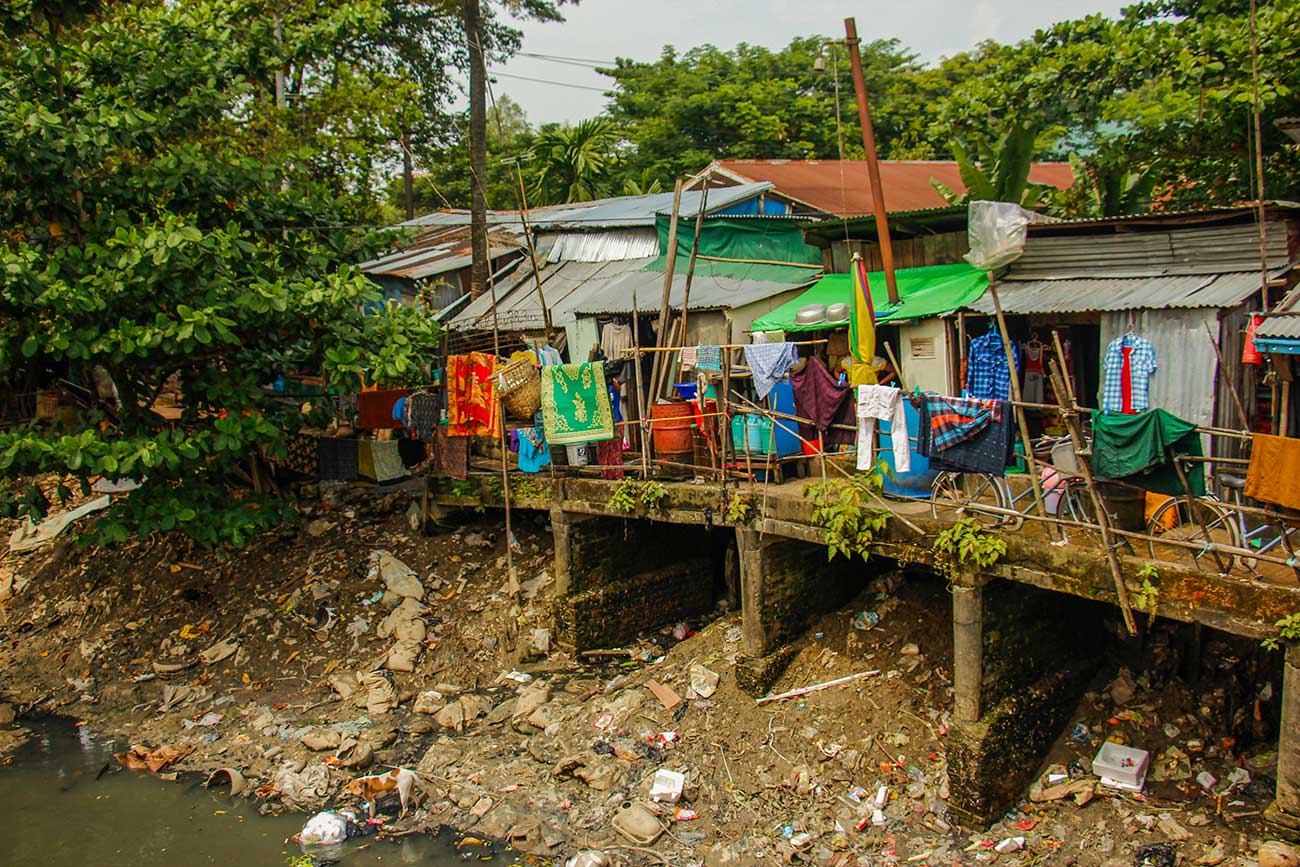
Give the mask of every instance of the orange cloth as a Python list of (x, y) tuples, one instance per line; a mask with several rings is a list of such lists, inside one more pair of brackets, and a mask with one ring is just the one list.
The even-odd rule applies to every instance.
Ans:
[(1249, 497), (1265, 502), (1300, 510), (1300, 439), (1258, 434), (1253, 436), (1253, 447), (1244, 492)]
[[(1168, 496), (1148, 491), (1145, 494), (1144, 517), (1148, 525), (1156, 511), (1166, 503), (1175, 498)], [(1167, 512), (1162, 516), (1161, 523), (1165, 530), (1174, 530), (1176, 513), (1172, 510)]]
[(501, 418), (500, 405), (495, 392), (495, 357), (489, 354), (476, 352), (469, 355), (449, 357), (447, 361), (448, 397), (447, 436), (484, 436), (501, 437)]

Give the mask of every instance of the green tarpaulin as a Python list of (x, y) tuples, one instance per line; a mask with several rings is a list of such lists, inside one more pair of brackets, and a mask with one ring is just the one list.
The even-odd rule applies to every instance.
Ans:
[[(803, 242), (802, 223), (786, 218), (766, 218), (760, 217), (726, 218), (710, 217), (703, 222), (696, 271), (696, 278), (718, 277), (799, 284), (804, 283), (819, 275), (822, 262), (821, 250)], [(678, 223), (678, 247), (675, 271), (680, 275), (685, 273), (694, 238), (694, 218), (684, 217)], [(661, 272), (665, 271), (669, 224), (668, 218), (660, 217), (656, 220), (660, 255), (643, 269)]]
[[(1193, 424), (1157, 408), (1134, 415), (1092, 410), (1093, 442), (1092, 468), (1095, 475), (1102, 479), (1122, 479), (1150, 491), (1180, 497), (1185, 491), (1172, 460), (1175, 455), (1203, 456), (1201, 438)], [(1198, 463), (1184, 471), (1193, 496), (1205, 496), (1204, 465)]]
[[(868, 279), (878, 323), (928, 317), (950, 312), (971, 303), (983, 294), (988, 284), (987, 273), (963, 263), (948, 265), (926, 266), (897, 270), (896, 275), (901, 305), (890, 307), (883, 272), (871, 272)], [(798, 311), (807, 305), (844, 303), (852, 308), (852, 277), (849, 273), (824, 276), (800, 296), (754, 321), (751, 327), (753, 331), (783, 331), (792, 332), (818, 330), (847, 325), (848, 319), (807, 325), (796, 324), (795, 318)]]

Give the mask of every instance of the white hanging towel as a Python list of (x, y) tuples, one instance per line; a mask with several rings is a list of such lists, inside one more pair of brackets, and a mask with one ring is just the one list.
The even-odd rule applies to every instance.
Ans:
[(857, 395), (858, 436), (857, 441), (857, 469), (865, 471), (873, 467), (875, 459), (874, 450), (876, 420), (890, 421), (895, 473), (910, 473), (910, 434), (908, 430), (902, 394), (898, 388), (880, 385), (859, 385)]

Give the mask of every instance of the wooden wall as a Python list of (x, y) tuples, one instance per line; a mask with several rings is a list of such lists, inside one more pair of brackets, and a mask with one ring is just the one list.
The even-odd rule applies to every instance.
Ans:
[[(967, 232), (962, 231), (902, 239), (894, 239), (892, 243), (895, 268), (908, 268), (929, 265), (953, 264), (963, 261), (962, 257), (969, 249)], [(870, 272), (883, 270), (879, 244), (873, 241), (847, 240), (833, 242), (830, 248), (823, 249), (823, 264), (827, 273), (848, 273), (852, 252), (861, 252)]]

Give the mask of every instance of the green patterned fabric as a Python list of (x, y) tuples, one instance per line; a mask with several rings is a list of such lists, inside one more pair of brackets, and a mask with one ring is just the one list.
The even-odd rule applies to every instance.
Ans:
[(541, 368), (541, 390), (543, 421), (546, 441), (552, 445), (573, 444), (608, 440), (614, 437), (613, 418), (609, 392), (602, 363), (550, 365)]

